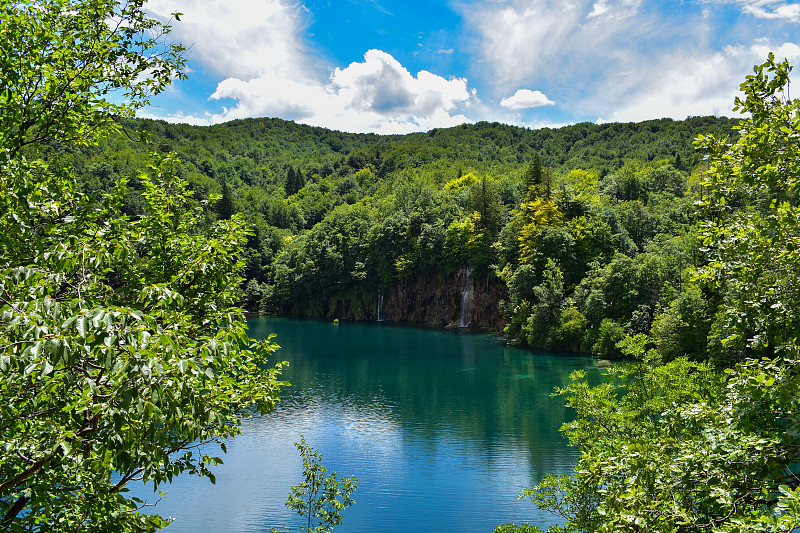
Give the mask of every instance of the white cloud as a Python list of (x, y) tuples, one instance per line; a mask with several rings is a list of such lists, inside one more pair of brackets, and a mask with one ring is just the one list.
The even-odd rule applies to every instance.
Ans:
[(556, 104), (548, 98), (545, 94), (537, 90), (533, 91), (526, 89), (521, 89), (516, 91), (513, 96), (505, 98), (500, 101), (500, 105), (507, 108), (517, 110)]
[(449, 80), (424, 70), (419, 72), (416, 78), (388, 53), (377, 50), (368, 50), (363, 63), (353, 63), (344, 69), (336, 69), (331, 76), (331, 87), (341, 96), (347, 99), (349, 108), (362, 112), (370, 112), (385, 116), (406, 115), (429, 115), (439, 111), (451, 111), (460, 103), (469, 101), (466, 78), (453, 78)]
[[(477, 32), (479, 65), (485, 65), (484, 77), (494, 80), (494, 94), (507, 95), (508, 86), (536, 86), (548, 94), (559, 94), (561, 116), (554, 111), (551, 116), (582, 120), (635, 121), (663, 117), (682, 119), (690, 115), (732, 114), (733, 100), (741, 82), (755, 64), (764, 62), (771, 48), (779, 59), (800, 59), (793, 43), (782, 44), (788, 31), (778, 26), (731, 25), (723, 10), (710, 9), (711, 4), (729, 4), (757, 16), (791, 22), (800, 10), (798, 3), (779, 0), (699, 0), (698, 5), (683, 4), (681, 10), (670, 10), (662, 5), (634, 0), (504, 0), (498, 3), (464, 7), (462, 12)], [(509, 109), (516, 100), (512, 97), (500, 100), (502, 105)], [(482, 88), (482, 94), (493, 90)]]
[[(800, 61), (800, 46), (791, 42), (777, 45), (764, 41), (758, 41), (750, 46), (730, 46), (719, 52), (707, 55), (676, 56), (658, 61), (637, 73), (635, 82), (628, 81), (628, 85), (621, 95), (622, 99), (608, 107), (613, 110), (608, 117), (609, 121), (620, 122), (637, 121), (665, 117), (683, 119), (687, 117), (712, 114), (733, 116), (732, 107), (740, 83), (755, 65), (765, 61), (769, 51), (774, 51), (777, 58), (788, 58), (793, 65)], [(611, 91), (618, 90), (624, 83), (617, 83), (613, 78), (608, 80), (603, 90)]]
[(175, 121), (208, 124), (255, 116), (276, 116), (318, 126), (356, 132), (405, 133), (440, 127), (447, 127), (471, 121), (462, 114), (454, 113), (460, 105), (468, 106), (472, 97), (467, 88), (467, 80), (462, 78), (446, 79), (423, 70), (414, 76), (389, 54), (378, 50), (370, 50), (365, 55), (364, 62), (355, 62), (344, 68), (335, 69), (327, 83), (302, 82), (271, 74), (266, 74), (250, 80), (242, 80), (232, 77), (220, 82), (210, 100), (232, 99), (237, 102), (234, 107), (224, 109), (222, 113), (191, 116), (177, 114), (162, 118)]
[(600, 16), (608, 11), (609, 7), (605, 0), (599, 0), (593, 4), (592, 10), (586, 18), (591, 18), (595, 17)]
[(581, 13), (567, 4), (560, 10), (551, 9), (546, 2), (535, 0), (524, 5), (491, 4), (482, 8), (471, 6), (463, 13), (469, 19), (471, 26), (477, 29), (482, 41), (482, 54), (500, 85), (521, 80), (538, 71), (548, 58), (556, 54), (559, 46), (566, 40), (571, 28), (577, 25)]
[[(470, 121), (456, 109), (473, 101), (464, 78), (447, 79), (423, 70), (414, 76), (389, 54), (378, 50), (368, 50), (362, 62), (355, 62), (344, 68), (333, 68), (310, 59), (314, 56), (302, 36), (307, 27), (309, 14), (301, 4), (275, 0), (240, 0), (229, 2), (207, 0), (196, 5), (173, 25), (173, 38), (191, 46), (190, 60), (223, 77), (210, 97), (210, 101), (232, 99), (236, 104), (216, 113), (192, 114), (177, 112), (159, 118), (202, 125), (255, 116), (276, 116), (309, 124), (356, 132), (402, 133), (455, 125)], [(171, 12), (180, 10), (179, 0), (151, 0), (147, 8), (159, 18), (168, 19)]]
[(190, 8), (182, 0), (150, 0), (145, 7), (155, 16), (163, 20), (169, 19), (172, 12), (184, 12), (180, 22), (173, 22), (172, 38), (190, 47), (190, 59), (201, 63), (208, 69), (216, 74), (244, 79), (249, 79), (269, 73), (290, 77), (307, 74), (310, 69), (307, 46), (299, 36), (308, 26), (308, 14), (300, 5), (287, 3), (280, 0), (239, 0), (228, 2), (208, 0), (192, 3)]
[(654, 20), (640, 14), (640, 0), (575, 0), (568, 2), (556, 0), (509, 0), (498, 4), (468, 5), (463, 7), (462, 14), (469, 22), (468, 26), (476, 29), (479, 37), (479, 53), (499, 86), (534, 80), (548, 80), (602, 68), (627, 56), (630, 49), (649, 39), (654, 30)]
[(706, 3), (721, 4), (729, 4), (740, 5), (743, 13), (751, 15), (757, 18), (777, 20), (784, 20), (788, 22), (795, 23), (800, 22), (800, 6), (795, 1), (777, 0), (705, 0)]
[(605, 16), (620, 19), (628, 18), (637, 14), (639, 10), (640, 0), (617, 0), (609, 3), (609, 0), (597, 0), (592, 6), (592, 11), (585, 17), (588, 19)]
[(800, 5), (796, 4), (779, 3), (753, 2), (745, 5), (743, 11), (752, 15), (758, 18), (771, 19), (784, 19), (791, 22), (796, 22), (800, 21)]

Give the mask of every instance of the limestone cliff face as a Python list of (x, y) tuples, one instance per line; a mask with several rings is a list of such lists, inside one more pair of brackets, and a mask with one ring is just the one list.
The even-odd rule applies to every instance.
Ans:
[(443, 279), (437, 276), (421, 276), (408, 278), (378, 294), (352, 299), (341, 299), (334, 302), (333, 307), (326, 310), (326, 314), (331, 318), (363, 320), (381, 320), (422, 324), (437, 327), (463, 327), (486, 328), (499, 331), (507, 324), (500, 312), (499, 301), (508, 299), (506, 286), (496, 278), (473, 278), (466, 269), (459, 269)]

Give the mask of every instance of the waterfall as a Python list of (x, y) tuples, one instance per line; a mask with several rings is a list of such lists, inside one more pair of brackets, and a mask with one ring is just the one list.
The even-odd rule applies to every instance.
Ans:
[(473, 297), (472, 292), (472, 288), (470, 280), (470, 273), (469, 268), (465, 268), (465, 285), (462, 294), (461, 316), (459, 322), (459, 327), (464, 328), (469, 327), (472, 315), (472, 303)]
[(384, 320), (382, 317), (382, 312), (381, 314), (384, 297), (379, 290), (377, 297), (377, 321), (380, 322)]

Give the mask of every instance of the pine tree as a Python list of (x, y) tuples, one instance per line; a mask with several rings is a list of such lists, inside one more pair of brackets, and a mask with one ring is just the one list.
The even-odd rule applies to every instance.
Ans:
[(293, 195), (300, 191), (305, 185), (305, 180), (300, 169), (295, 170), (292, 166), (289, 166), (287, 173), (286, 183), (285, 187), (286, 195), (289, 196)]
[(216, 204), (216, 210), (221, 221), (222, 220), (228, 220), (235, 214), (233, 200), (226, 180), (223, 184), (222, 196)]
[(523, 175), (523, 180), (526, 190), (526, 197), (527, 201), (531, 201), (538, 192), (537, 188), (542, 183), (543, 171), (541, 160), (538, 154), (534, 154), (534, 156), (526, 168)]

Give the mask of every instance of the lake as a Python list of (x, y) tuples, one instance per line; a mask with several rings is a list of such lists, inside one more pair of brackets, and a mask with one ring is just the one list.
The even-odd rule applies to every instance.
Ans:
[[(303, 434), (308, 444), (322, 453), (324, 465), (344, 476), (354, 475), (358, 481), (355, 505), (345, 510), (343, 524), (334, 528), (337, 533), (376, 532), (491, 532), (498, 524), (528, 522), (544, 528), (557, 518), (539, 511), (532, 503), (514, 498), (523, 488), (537, 483), (546, 472), (570, 472), (578, 453), (568, 447), (557, 430), (570, 415), (561, 398), (550, 398), (553, 387), (567, 385), (570, 372), (579, 368), (595, 372), (592, 359), (586, 356), (539, 353), (513, 347), (489, 335), (407, 328), (383, 323), (329, 323), (283, 319), (250, 319), (250, 337), (264, 337), (273, 332), (280, 347), (274, 358), (290, 362), (282, 377), (290, 382), (273, 414), (244, 421), (241, 435), (227, 443), (228, 453), (222, 457), (225, 463), (215, 468), (216, 486), (207, 480), (187, 476), (161, 488), (169, 493), (154, 511), (176, 519), (166, 532), (264, 532), (284, 525), (294, 529), (303, 522), (284, 505), (290, 486), (301, 482), (302, 462), (294, 444)], [(132, 485), (133, 493), (154, 501), (152, 490)]]

